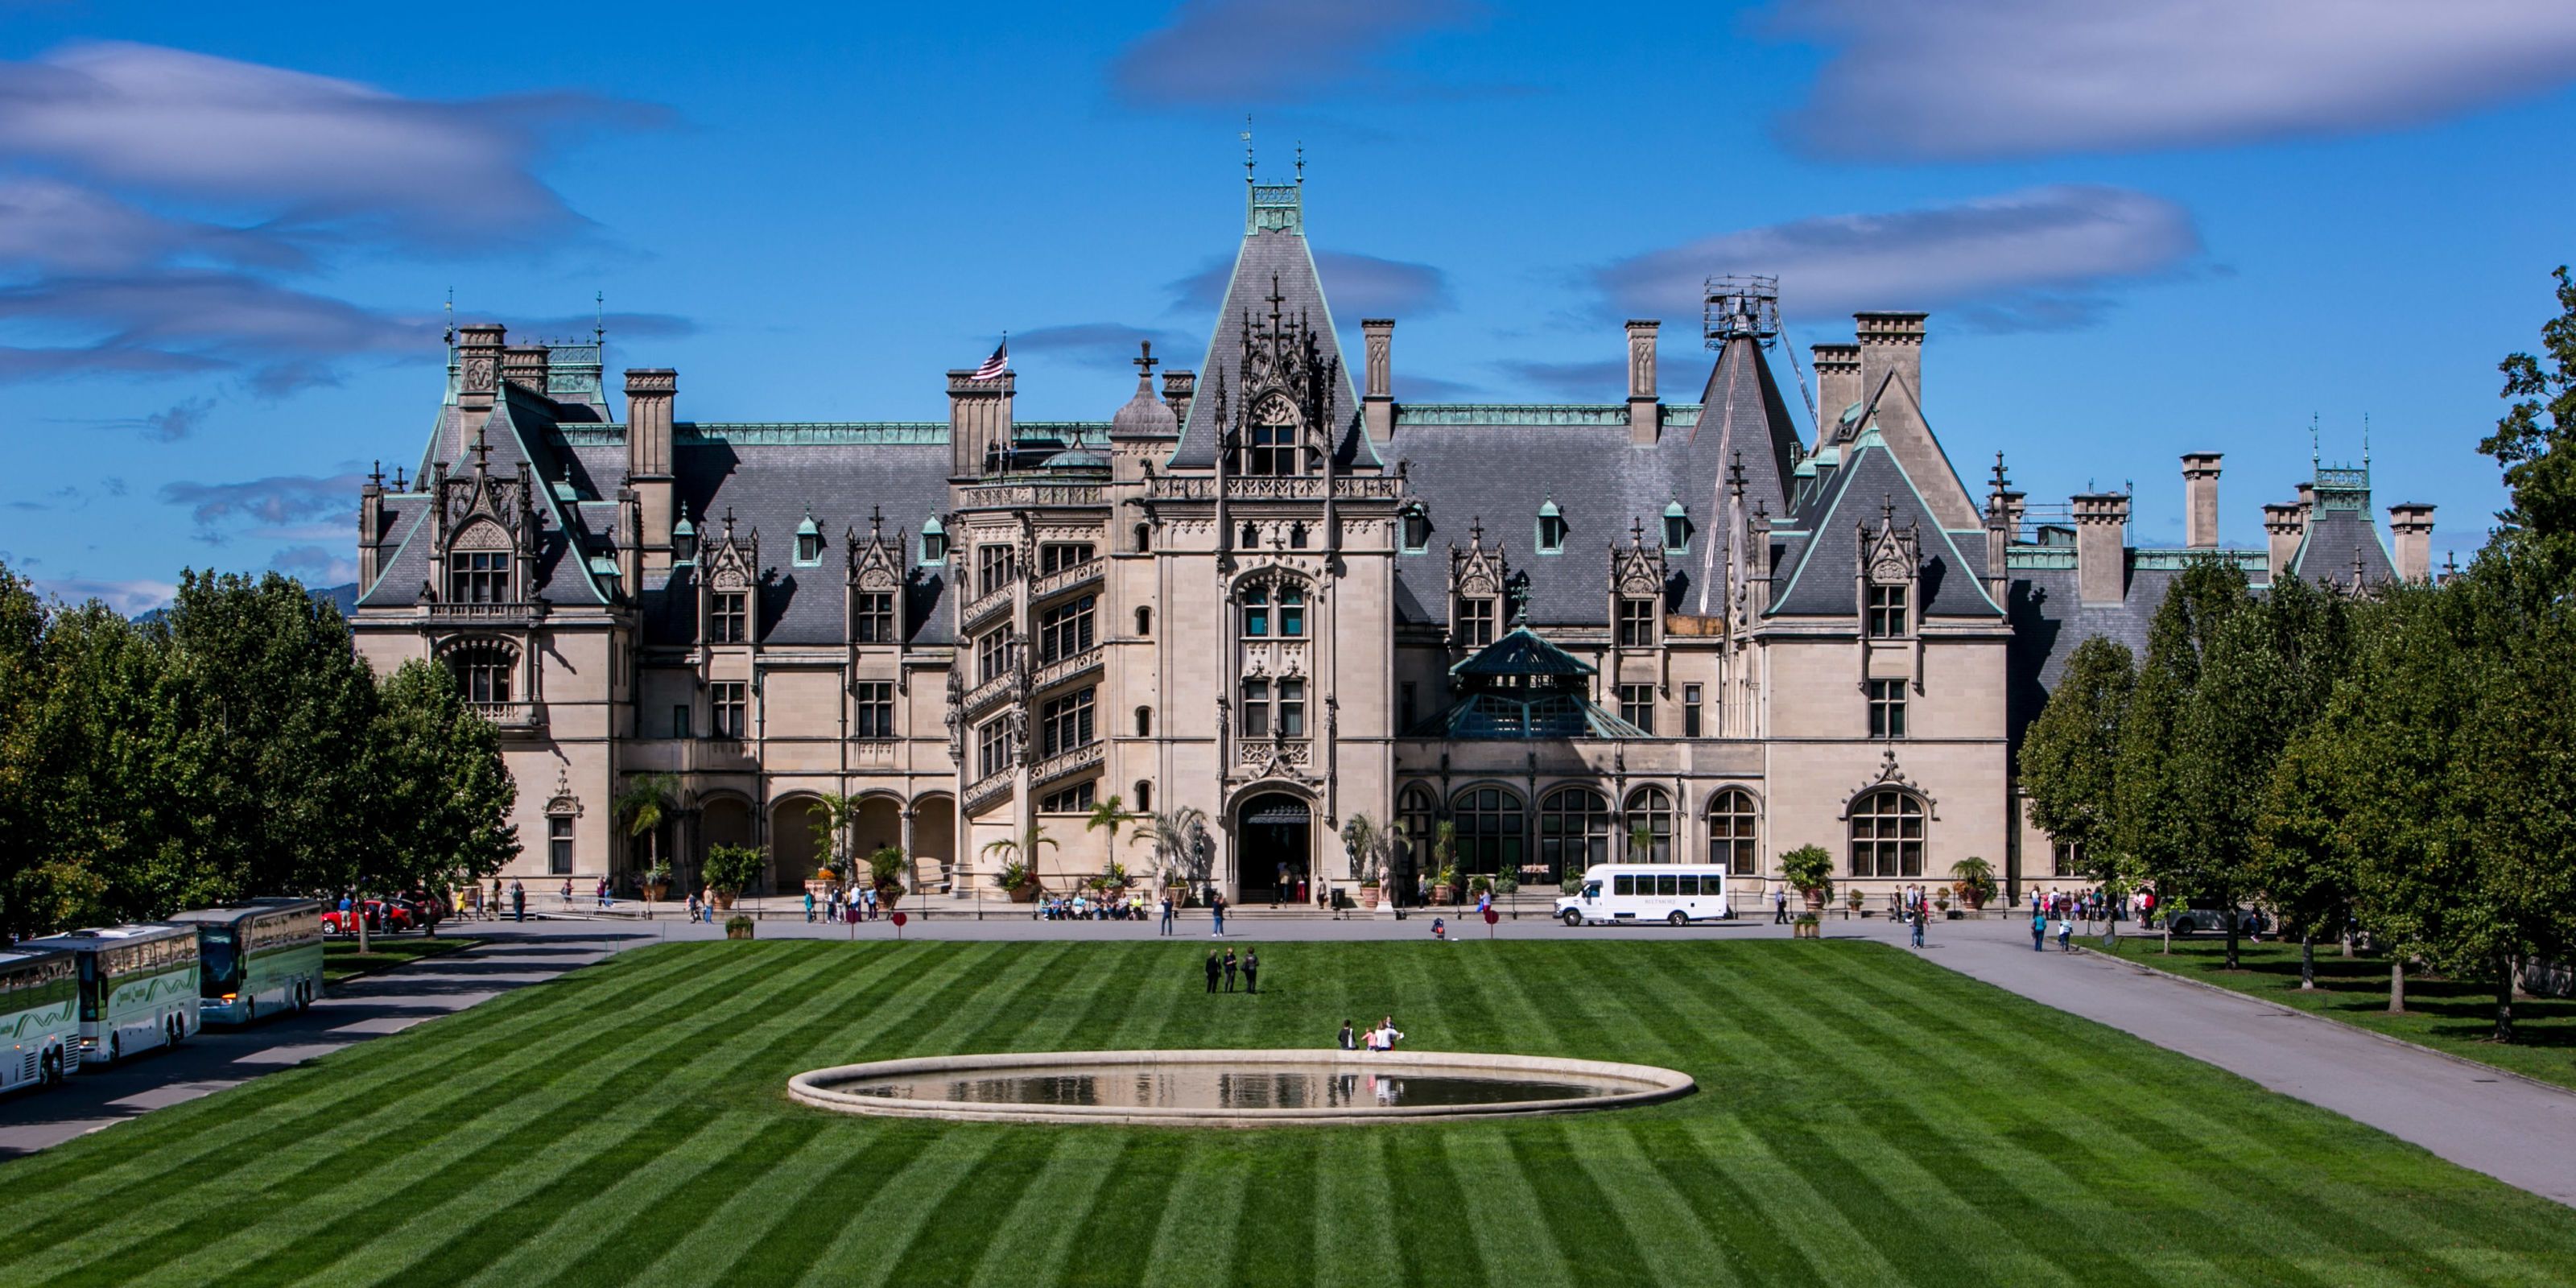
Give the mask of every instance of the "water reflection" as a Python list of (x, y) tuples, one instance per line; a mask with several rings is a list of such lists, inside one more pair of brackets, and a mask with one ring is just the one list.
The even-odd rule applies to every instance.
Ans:
[(838, 1085), (835, 1090), (863, 1096), (986, 1104), (1184, 1109), (1293, 1109), (1380, 1106), (1463, 1106), (1594, 1098), (1622, 1088), (1568, 1081), (1438, 1072), (1311, 1071), (1291, 1069), (1180, 1064), (1107, 1071), (1097, 1067), (1021, 1068), (968, 1077), (947, 1073), (871, 1078)]

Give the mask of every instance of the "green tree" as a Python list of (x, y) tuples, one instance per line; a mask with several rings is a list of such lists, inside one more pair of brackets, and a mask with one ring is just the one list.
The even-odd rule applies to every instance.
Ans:
[(1176, 880), (1186, 889), (1201, 887), (1207, 879), (1207, 814), (1195, 806), (1181, 805), (1169, 810), (1146, 815), (1139, 829), (1130, 836), (1130, 843), (1149, 843), (1155, 852), (1158, 877), (1168, 883)]
[(1138, 816), (1124, 807), (1121, 797), (1114, 794), (1095, 803), (1084, 824), (1085, 832), (1106, 831), (1108, 845), (1105, 850), (1104, 875), (1117, 866), (1115, 847), (1120, 831), (1138, 822)]
[(2576, 537), (2576, 451), (2571, 451), (2571, 436), (2576, 434), (2576, 280), (2565, 265), (2554, 271), (2559, 314), (2542, 324), (2542, 354), (2515, 353), (2502, 360), (2503, 396), (2513, 401), (2492, 435), (2482, 441), (2479, 449), (2501, 465), (2511, 504), (2497, 516), (2503, 525), (2498, 535), (2510, 542), (2533, 544), (2548, 552), (2549, 562), (2559, 571), (2569, 567), (2571, 537)]
[(648, 865), (658, 869), (664, 862), (660, 844), (662, 824), (676, 815), (680, 807), (680, 785), (676, 775), (650, 773), (633, 776), (611, 806), (612, 816), (625, 828), (629, 838), (648, 837)]
[(710, 846), (705, 866), (705, 881), (726, 903), (759, 881), (766, 866), (766, 854), (756, 847), (726, 844)]
[(349, 853), (350, 865), (337, 882), (366, 890), (454, 889), (496, 874), (522, 847), (511, 818), (517, 788), (501, 754), (499, 729), (468, 706), (445, 667), (418, 660), (405, 663), (380, 683), (376, 720), (368, 755), (369, 813), (375, 823), (367, 843)]
[[(1019, 836), (997, 839), (984, 845), (982, 853), (1005, 855), (1005, 871), (997, 876), (997, 884), (1007, 889), (1016, 889), (1025, 884), (1040, 884), (1038, 866), (1041, 853), (1046, 847), (1057, 847), (1059, 843), (1044, 833), (1038, 824), (1032, 821)], [(1019, 877), (1018, 881), (1007, 880), (1014, 870)]]
[(2133, 655), (2126, 645), (2097, 635), (2077, 645), (2039, 717), (2028, 728), (2018, 758), (2021, 783), (2029, 801), (2032, 822), (2054, 840), (2070, 846), (2096, 880), (2106, 880), (2116, 869), (2117, 849), (2113, 839), (2114, 795), (2122, 729), (2137, 679)]

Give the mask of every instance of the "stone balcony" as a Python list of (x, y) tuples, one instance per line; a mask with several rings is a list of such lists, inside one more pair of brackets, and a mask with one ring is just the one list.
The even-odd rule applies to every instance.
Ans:
[(1000, 674), (968, 691), (960, 703), (966, 719), (975, 720), (1009, 698), (1015, 690), (1015, 673), (1006, 669)]
[(414, 609), (416, 616), (426, 625), (432, 627), (527, 627), (546, 617), (547, 607), (542, 601), (489, 603), (438, 601), (419, 602)]
[(1105, 743), (1094, 742), (1042, 760), (1034, 768), (1031, 775), (1033, 787), (1063, 779), (1097, 767), (1103, 763), (1105, 756)]
[[(1230, 500), (1323, 500), (1328, 480), (1321, 476), (1233, 476), (1225, 480), (1224, 496)], [(1145, 479), (1145, 499), (1156, 501), (1214, 501), (1217, 496), (1217, 480), (1211, 476), (1183, 476), (1159, 475)], [(1336, 500), (1396, 500), (1404, 494), (1405, 479), (1397, 476), (1346, 476), (1330, 479), (1330, 496)]]
[(961, 816), (971, 816), (1008, 797), (1012, 787), (1012, 770), (1007, 769), (971, 783), (960, 796)]
[(1015, 581), (1005, 583), (994, 590), (968, 602), (960, 613), (960, 625), (963, 632), (971, 634), (1007, 612), (1013, 604), (1015, 585)]
[(1031, 690), (1033, 694), (1062, 686), (1098, 673), (1104, 668), (1105, 651), (1102, 647), (1095, 647), (1040, 667), (1033, 673)]
[(530, 736), (543, 730), (547, 724), (543, 705), (535, 702), (468, 702), (468, 708), (497, 727), (504, 736)]
[(1106, 559), (1094, 558), (1041, 576), (1032, 583), (1030, 596), (1033, 605), (1086, 589), (1095, 588), (1104, 580)]

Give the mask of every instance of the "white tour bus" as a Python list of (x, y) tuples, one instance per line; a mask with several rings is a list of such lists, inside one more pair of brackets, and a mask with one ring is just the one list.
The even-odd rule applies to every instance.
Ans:
[(129, 1053), (157, 1046), (172, 1046), (199, 1029), (198, 935), (195, 926), (141, 924), (75, 931), (28, 942), (25, 946), (67, 950), (75, 959), (79, 1009), (79, 1059), (83, 1063), (112, 1063)]
[(12, 1043), (11, 1051), (0, 1056), (0, 1089), (60, 1082), (72, 1066), (78, 1038), (76, 964), (70, 952), (30, 946), (0, 948), (0, 1034)]
[(194, 926), (198, 935), (202, 1019), (212, 1023), (243, 1024), (261, 1015), (306, 1008), (323, 993), (325, 952), (321, 904), (309, 899), (267, 898), (224, 907), (182, 912), (170, 918), (173, 923)]
[(1678, 926), (1696, 920), (1732, 917), (1727, 891), (1727, 871), (1721, 866), (1677, 864), (1599, 864), (1585, 869), (1580, 892), (1557, 899), (1557, 915), (1569, 927), (1591, 924), (1631, 924), (1643, 921), (1659, 921)]

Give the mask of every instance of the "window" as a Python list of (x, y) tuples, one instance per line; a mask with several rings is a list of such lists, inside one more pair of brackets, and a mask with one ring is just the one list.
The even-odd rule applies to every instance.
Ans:
[(1150, 707), (1138, 706), (1134, 712), (1135, 736), (1142, 738), (1152, 736), (1152, 711)]
[(799, 530), (794, 561), (798, 566), (814, 566), (820, 563), (823, 550), (823, 538), (818, 531), (807, 531)]
[(1039, 808), (1041, 813), (1056, 814), (1078, 814), (1090, 812), (1096, 802), (1096, 780), (1090, 780), (1042, 797)]
[(1301, 550), (1308, 548), (1309, 532), (1307, 525), (1302, 522), (1295, 522), (1290, 525), (1288, 541), (1289, 548)]
[(1151, 524), (1141, 522), (1134, 525), (1132, 532), (1133, 539), (1132, 550), (1138, 553), (1151, 552)]
[[(1648, 786), (1631, 793), (1624, 819), (1627, 835), (1623, 841), (1629, 860), (1660, 864), (1674, 862), (1673, 835), (1674, 816), (1670, 794), (1660, 787)], [(1633, 841), (1641, 828), (1646, 833), (1648, 844), (1643, 854), (1636, 854)]]
[(1868, 588), (1867, 634), (1871, 638), (1901, 638), (1908, 634), (1908, 615), (1907, 610), (1908, 588), (1902, 585), (1873, 585)]
[(897, 643), (894, 613), (894, 595), (890, 592), (861, 592), (856, 595), (854, 638), (859, 643)]
[(691, 708), (688, 704), (675, 704), (671, 710), (671, 729), (670, 736), (677, 739), (687, 739), (694, 736), (694, 727)]
[(1270, 634), (1269, 589), (1265, 586), (1249, 586), (1242, 592), (1242, 635), (1247, 638), (1263, 638)]
[(944, 564), (948, 556), (948, 540), (940, 521), (934, 517), (926, 521), (920, 535), (919, 563), (926, 566)]
[(1242, 526), (1240, 545), (1244, 548), (1257, 548), (1260, 543), (1259, 533), (1256, 525), (1248, 522)]
[(1542, 504), (1537, 523), (1536, 540), (1536, 552), (1540, 554), (1554, 554), (1562, 552), (1567, 533), (1567, 525), (1555, 503), (1551, 500)]
[(1413, 680), (1400, 683), (1400, 704), (1399, 731), (1412, 727), (1416, 721), (1416, 707), (1417, 685)]
[(1687, 551), (1689, 536), (1689, 525), (1686, 511), (1677, 501), (1668, 505), (1663, 516), (1663, 544), (1667, 554), (1683, 553)]
[(713, 725), (712, 736), (719, 738), (739, 739), (744, 737), (747, 726), (747, 684), (743, 682), (716, 682), (711, 685)]
[(1140, 780), (1133, 784), (1132, 791), (1134, 799), (1134, 811), (1139, 814), (1151, 813), (1152, 807), (1152, 783)]
[(1850, 812), (1851, 874), (1856, 877), (1920, 877), (1923, 873), (1924, 818), (1921, 804), (1913, 795), (1894, 789), (1883, 789), (1868, 794), (1854, 803)]
[(1868, 682), (1869, 706), (1869, 731), (1871, 737), (1890, 739), (1905, 737), (1907, 732), (1905, 685), (1904, 680), (1872, 680)]
[(710, 640), (714, 643), (744, 643), (748, 636), (748, 592), (740, 591), (717, 592), (712, 595)]
[(1279, 594), (1279, 636), (1286, 638), (1299, 638), (1305, 636), (1305, 592), (1302, 586), (1290, 585), (1282, 588)]
[(512, 674), (515, 668), (515, 656), (507, 646), (496, 643), (468, 644), (455, 651), (448, 660), (457, 682), (460, 695), (465, 701), (478, 704), (505, 704), (512, 701)]
[(978, 546), (978, 595), (989, 595), (1008, 585), (1014, 580), (1016, 572), (1016, 552), (1014, 547), (1001, 543), (990, 543)]
[(1495, 638), (1496, 605), (1492, 597), (1461, 598), (1458, 607), (1458, 634), (1460, 643), (1466, 648), (1481, 648), (1493, 643)]
[(1294, 427), (1283, 425), (1256, 425), (1251, 428), (1251, 445), (1247, 455), (1246, 473), (1255, 476), (1285, 476), (1297, 473), (1297, 452)]
[(896, 736), (894, 725), (894, 684), (890, 681), (862, 681), (854, 685), (855, 711), (854, 736), (861, 739), (888, 739)]
[(1051, 543), (1041, 547), (1041, 575), (1050, 574), (1090, 562), (1095, 556), (1095, 547), (1089, 543)]
[(450, 559), (451, 575), (449, 593), (451, 601), (465, 603), (501, 603), (510, 601), (510, 555), (505, 552), (469, 552), (453, 554)]
[(1656, 603), (1653, 599), (1623, 598), (1618, 601), (1617, 640), (1622, 647), (1649, 647), (1655, 643), (1656, 615)]
[(1135, 611), (1135, 634), (1139, 637), (1150, 637), (1152, 632), (1152, 608), (1139, 606)]
[(2063, 841), (2052, 841), (2051, 849), (2052, 853), (2053, 875), (2064, 877), (2086, 876), (2082, 863), (2081, 847), (2075, 843)]
[(1094, 646), (1094, 612), (1097, 596), (1084, 595), (1043, 613), (1041, 618), (1039, 662), (1052, 663), (1089, 650)]
[(1086, 688), (1067, 696), (1045, 703), (1041, 709), (1041, 754), (1049, 758), (1094, 742), (1094, 689)]
[(1644, 732), (1653, 733), (1654, 686), (1648, 684), (1621, 684), (1617, 688), (1621, 717)]
[(1684, 684), (1683, 689), (1683, 736), (1687, 738), (1699, 738), (1703, 736), (1702, 697), (1704, 693), (1700, 684)]
[(1584, 787), (1563, 787), (1543, 798), (1538, 816), (1539, 859), (1555, 877), (1578, 874), (1591, 865), (1613, 861), (1612, 815), (1609, 803), (1601, 794)]
[(1753, 799), (1748, 792), (1730, 789), (1718, 793), (1711, 803), (1709, 818), (1709, 862), (1735, 875), (1756, 875), (1758, 871), (1758, 821)]
[(1406, 510), (1402, 516), (1401, 544), (1405, 553), (1419, 553), (1426, 549), (1430, 535), (1430, 525), (1426, 511), (1417, 506)]
[(574, 819), (567, 816), (550, 816), (548, 820), (548, 872), (553, 875), (570, 875), (574, 870)]
[(678, 564), (693, 565), (695, 561), (696, 537), (694, 526), (685, 516), (685, 511), (674, 527), (672, 536), (674, 561)]
[(977, 664), (978, 684), (990, 683), (1009, 670), (1014, 639), (1011, 627), (1006, 625), (981, 637), (977, 643)]
[(1463, 791), (1453, 804), (1457, 866), (1461, 874), (1495, 875), (1507, 869), (1517, 871), (1523, 859), (1525, 839), (1524, 800), (1506, 788), (1486, 787)]
[(1303, 679), (1289, 678), (1280, 680), (1278, 688), (1278, 720), (1280, 736), (1290, 738), (1304, 737), (1306, 733), (1305, 714), (1306, 683)]
[(1425, 873), (1429, 871), (1436, 831), (1434, 797), (1420, 785), (1405, 788), (1399, 799), (1397, 812), (1406, 840), (1406, 853), (1399, 861), (1400, 871), (1386, 874), (1390, 881), (1407, 872)]
[(1247, 738), (1265, 738), (1269, 736), (1270, 685), (1266, 678), (1246, 678), (1241, 685), (1241, 708), (1239, 714), (1242, 735)]
[(1014, 751), (1011, 737), (1009, 717), (1004, 717), (987, 722), (978, 729), (978, 778), (987, 778), (1006, 771), (1011, 767)]

